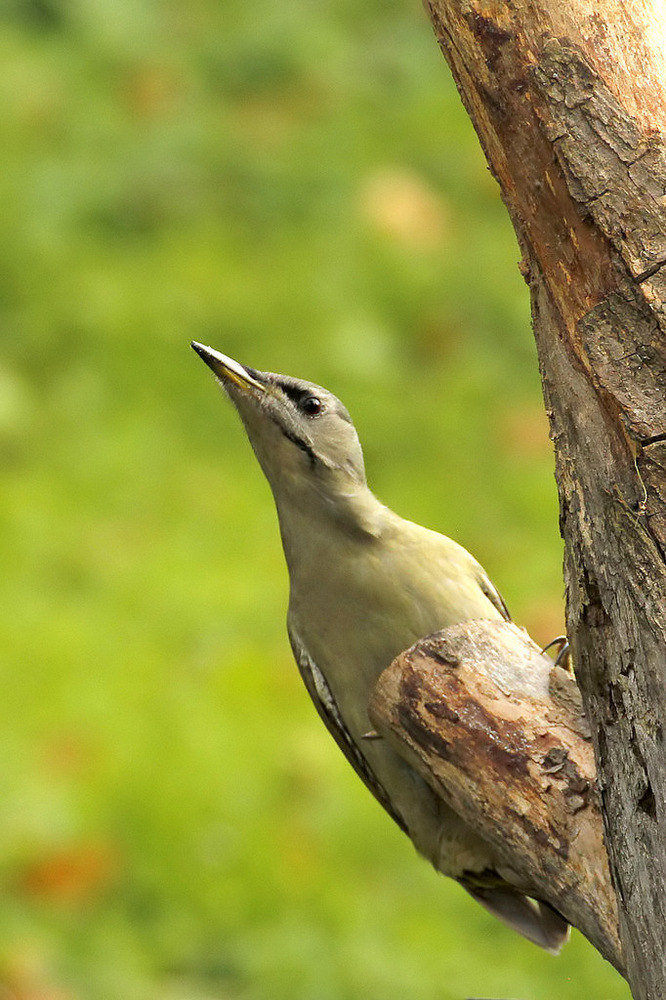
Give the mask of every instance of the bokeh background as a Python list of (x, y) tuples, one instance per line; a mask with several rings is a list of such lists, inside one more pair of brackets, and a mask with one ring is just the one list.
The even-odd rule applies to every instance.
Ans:
[(478, 555), (517, 617), (543, 643), (562, 628), (561, 553), (552, 460), (516, 240), (420, 5), (414, 0), (254, 0), (3, 0), (0, 10), (0, 384), (1, 536), (0, 998), (8, 1000), (457, 1000), (470, 996), (627, 1000), (624, 983), (577, 933), (557, 961), (507, 931), (422, 861), (357, 780), (317, 720), (292, 663), (284, 626), (287, 580), (270, 496), (234, 414), (188, 344), (193, 337), (260, 368), (312, 378), (340, 394), (357, 420), (374, 491), (400, 513), (451, 535)]

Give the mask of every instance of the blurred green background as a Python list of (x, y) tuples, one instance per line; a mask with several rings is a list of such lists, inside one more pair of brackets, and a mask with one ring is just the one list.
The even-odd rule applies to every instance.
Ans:
[(627, 998), (625, 985), (577, 933), (557, 961), (510, 933), (420, 860), (354, 776), (310, 707), (291, 659), (284, 626), (287, 582), (270, 495), (234, 414), (188, 343), (194, 337), (259, 368), (308, 377), (333, 389), (349, 405), (365, 445), (369, 478), (379, 496), (402, 514), (451, 534), (482, 560), (520, 622), (542, 643), (562, 629), (561, 555), (551, 455), (515, 238), (419, 3), (406, 0), (294, 0), (286, 5), (235, 0), (4, 0), (0, 9), (0, 382), (1, 536), (0, 996), (9, 1000), (427, 1000), (481, 996), (529, 998)]

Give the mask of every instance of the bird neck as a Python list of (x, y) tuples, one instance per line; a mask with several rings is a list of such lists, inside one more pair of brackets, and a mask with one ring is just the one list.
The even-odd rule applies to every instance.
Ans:
[(312, 559), (325, 554), (329, 547), (348, 541), (370, 541), (380, 538), (392, 514), (385, 506), (380, 503), (365, 483), (346, 481), (332, 490), (329, 483), (324, 491), (311, 484), (307, 490), (301, 490), (276, 496), (276, 503), (284, 551), (290, 571), (296, 568), (299, 559)]

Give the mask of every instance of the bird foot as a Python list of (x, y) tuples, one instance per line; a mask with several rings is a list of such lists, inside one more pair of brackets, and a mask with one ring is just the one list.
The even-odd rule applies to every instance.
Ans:
[(558, 649), (554, 662), (555, 666), (561, 666), (570, 673), (574, 673), (571, 659), (570, 646), (567, 635), (560, 635), (549, 642), (541, 651), (544, 654), (554, 647)]

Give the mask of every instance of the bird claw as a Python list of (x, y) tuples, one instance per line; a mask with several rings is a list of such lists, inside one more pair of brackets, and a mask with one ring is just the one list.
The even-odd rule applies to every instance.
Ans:
[(573, 673), (569, 640), (566, 635), (560, 635), (551, 640), (540, 652), (544, 654), (552, 648), (557, 646), (558, 650), (557, 655), (554, 661), (554, 666), (561, 666), (569, 672)]

